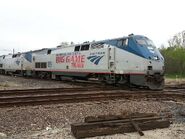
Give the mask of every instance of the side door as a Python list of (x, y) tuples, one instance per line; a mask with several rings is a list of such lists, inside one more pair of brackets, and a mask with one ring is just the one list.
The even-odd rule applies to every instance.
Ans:
[(115, 71), (116, 66), (115, 63), (115, 56), (116, 48), (114, 46), (110, 46), (109, 44), (108, 49), (108, 61), (109, 65), (108, 63), (108, 69), (111, 71)]

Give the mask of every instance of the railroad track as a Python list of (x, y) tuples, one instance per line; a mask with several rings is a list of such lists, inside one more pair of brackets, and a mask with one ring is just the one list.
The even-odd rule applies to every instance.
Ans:
[(144, 99), (142, 98), (148, 99), (163, 100), (184, 101), (185, 99), (185, 89), (166, 89), (162, 91), (140, 90), (121, 90), (120, 88), (112, 87), (104, 88), (100, 87), (100, 88), (96, 87), (96, 88), (92, 87), (94, 88), (61, 88), (41, 89), (37, 89), (15, 90), (1, 90), (0, 93), (0, 107), (24, 106), (29, 105), (51, 104), (56, 103), (70, 103), (88, 101), (98, 101), (102, 100), (121, 99)]
[(84, 100), (91, 97), (93, 98), (93, 94), (95, 93), (91, 93), (89, 92), (102, 91), (109, 91), (116, 90), (116, 88), (109, 88), (95, 87), (97, 88), (91, 87), (87, 87), (89, 88), (59, 88), (41, 89), (35, 89), (17, 90), (0, 90), (0, 107), (13, 106), (28, 105), (32, 105), (45, 104), (59, 102), (74, 102), (82, 100)]
[(165, 85), (165, 89), (185, 89), (185, 84), (177, 84), (175, 85)]

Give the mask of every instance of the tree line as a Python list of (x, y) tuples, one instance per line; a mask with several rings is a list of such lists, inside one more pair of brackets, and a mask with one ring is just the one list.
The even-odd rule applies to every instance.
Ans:
[(184, 77), (185, 79), (185, 30), (183, 31), (178, 33), (173, 36), (168, 42), (168, 46), (169, 45), (166, 49), (164, 46), (160, 48), (160, 51), (164, 57), (165, 61), (165, 71), (167, 76)]
[(167, 76), (185, 77), (185, 47), (179, 46), (176, 45), (176, 46), (165, 48), (161, 48), (160, 51), (162, 54), (165, 60), (165, 71)]

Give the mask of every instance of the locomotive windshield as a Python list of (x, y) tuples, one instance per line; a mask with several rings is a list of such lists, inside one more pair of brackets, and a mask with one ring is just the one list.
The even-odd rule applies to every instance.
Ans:
[(137, 45), (138, 43), (139, 45), (147, 47), (150, 52), (153, 53), (154, 53), (155, 48), (156, 48), (153, 42), (147, 38), (136, 38)]
[(136, 42), (141, 45), (147, 46), (151, 46), (155, 48), (155, 47), (154, 43), (150, 40), (146, 38), (136, 38)]

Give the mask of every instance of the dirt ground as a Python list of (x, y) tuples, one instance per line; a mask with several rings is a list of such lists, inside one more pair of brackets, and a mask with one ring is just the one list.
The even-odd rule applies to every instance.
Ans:
[[(65, 104), (58, 104), (38, 106), (12, 107), (14, 108), (0, 108), (0, 138), (17, 139), (74, 139), (70, 128), (70, 124), (74, 123), (83, 122), (84, 117), (88, 116), (116, 114), (118, 115), (128, 113), (138, 112), (149, 113), (156, 113), (162, 116), (167, 115), (172, 118), (172, 122), (173, 122), (169, 128), (152, 130), (148, 131), (143, 131), (145, 135), (141, 137), (138, 133), (129, 133), (119, 134), (107, 136), (94, 137), (89, 139), (149, 139), (157, 139), (161, 138), (168, 139), (185, 139), (185, 116), (182, 116), (181, 112), (185, 112), (185, 102), (164, 101), (146, 100), (123, 100), (117, 100), (94, 102), (73, 103)], [(11, 89), (40, 88), (47, 87), (45, 88), (62, 87), (77, 87), (69, 83), (65, 83), (58, 81), (49, 81), (30, 79), (26, 79), (21, 77), (17, 77), (3, 76), (0, 75), (0, 89)], [(166, 80), (167, 84), (178, 84), (181, 82), (174, 80)]]
[(4, 76), (0, 75), (0, 90), (17, 89), (25, 89), (42, 88), (59, 88), (66, 87), (64, 88), (73, 87), (77, 87), (71, 82), (66, 82), (68, 83), (62, 82), (61, 84), (61, 81), (49, 80), (45, 80), (35, 79), (27, 78), (12, 76)]
[(165, 84), (168, 85), (178, 85), (185, 84), (185, 79), (179, 78), (175, 79), (171, 79), (167, 78), (169, 79), (165, 79)]

